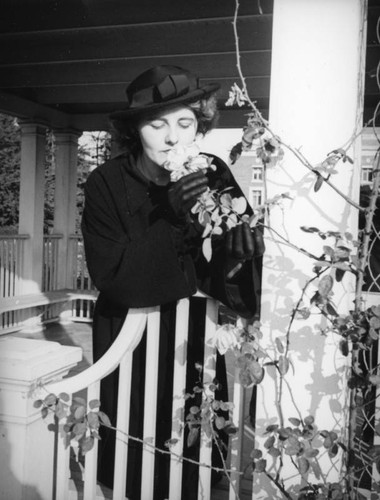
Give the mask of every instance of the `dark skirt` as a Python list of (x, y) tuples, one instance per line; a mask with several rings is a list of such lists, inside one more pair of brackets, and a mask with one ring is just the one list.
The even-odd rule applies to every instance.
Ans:
[[(164, 443), (171, 437), (175, 328), (176, 302), (161, 306), (157, 405), (156, 448), (167, 450)], [(206, 300), (192, 297), (190, 304), (186, 392), (192, 393), (194, 387), (199, 379), (199, 372), (195, 367), (196, 362), (203, 365), (205, 312)], [(140, 343), (134, 352), (133, 358), (130, 421), (129, 434), (142, 439), (143, 429), (145, 373), (146, 331)], [(98, 360), (107, 350), (121, 329), (125, 316), (109, 315), (98, 307), (95, 311), (93, 329), (93, 343), (94, 361)], [(115, 432), (102, 427), (99, 448), (98, 480), (112, 490), (113, 479), (115, 444)], [(126, 496), (132, 500), (153, 500), (140, 498), (142, 445), (130, 439), (128, 453), (127, 481)], [(101, 408), (109, 417), (113, 426), (116, 426), (118, 378), (118, 370), (104, 379), (101, 385)], [(154, 500), (162, 500), (168, 497), (170, 456), (156, 452), (154, 490)], [(185, 461), (183, 467), (182, 500), (192, 500), (197, 498), (198, 467)], [(226, 371), (224, 357), (217, 355), (216, 378), (221, 388), (215, 394), (216, 400), (228, 401)], [(183, 455), (197, 461), (199, 454), (199, 446), (186, 447), (186, 431)], [(212, 459), (214, 467), (222, 467), (219, 451), (213, 446)], [(187, 403), (186, 416), (189, 407), (201, 403), (192, 399)], [(215, 483), (220, 478), (220, 474), (213, 473), (212, 482)], [(224, 434), (219, 437), (227, 444), (227, 438)]]

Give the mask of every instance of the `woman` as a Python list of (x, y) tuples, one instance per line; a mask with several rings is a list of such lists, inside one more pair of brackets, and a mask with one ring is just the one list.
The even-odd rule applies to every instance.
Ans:
[[(238, 225), (222, 237), (215, 238), (209, 263), (202, 253), (202, 229), (190, 212), (199, 197), (209, 188), (221, 190), (230, 187), (232, 196), (243, 196), (226, 165), (218, 158), (210, 155), (214, 170), (192, 172), (175, 182), (171, 181), (171, 172), (165, 168), (174, 148), (191, 146), (198, 135), (203, 135), (213, 127), (217, 115), (215, 94), (218, 84), (200, 85), (192, 74), (179, 67), (159, 66), (146, 71), (134, 80), (127, 88), (128, 108), (110, 115), (125, 153), (99, 167), (89, 176), (85, 190), (85, 205), (82, 226), (88, 268), (92, 279), (100, 292), (94, 313), (93, 334), (94, 361), (98, 360), (109, 347), (117, 335), (129, 308), (161, 305), (160, 354), (157, 419), (157, 446), (163, 447), (166, 440), (170, 438), (171, 414), (171, 388), (173, 371), (175, 304), (178, 299), (192, 296), (198, 288), (245, 317), (251, 317), (255, 312), (254, 256), (263, 250), (261, 234), (251, 231), (247, 223)], [(130, 435), (141, 437), (145, 341), (145, 336), (134, 353), (133, 368)], [(188, 390), (192, 390), (198, 375), (194, 364), (202, 359), (203, 343), (197, 332), (202, 331), (203, 304), (193, 298), (190, 311), (190, 336), (188, 350)], [(134, 500), (140, 498), (140, 471), (141, 447), (130, 444), (126, 496)], [(112, 487), (114, 436), (110, 433), (100, 441), (99, 480)], [(115, 425), (117, 374), (108, 377), (102, 385), (101, 399), (102, 407)], [(160, 455), (156, 468), (155, 499), (161, 500), (168, 497), (167, 460)], [(196, 470), (187, 464), (184, 468), (183, 498), (195, 498), (197, 489)], [(224, 361), (219, 357), (217, 374), (222, 386), (220, 399), (227, 400)]]

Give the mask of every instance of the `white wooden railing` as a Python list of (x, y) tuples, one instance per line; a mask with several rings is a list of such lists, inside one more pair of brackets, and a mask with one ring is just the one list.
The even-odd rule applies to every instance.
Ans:
[[(89, 275), (84, 254), (83, 238), (79, 235), (70, 235), (70, 257), (69, 261), (71, 265), (71, 288), (83, 291), (94, 291), (95, 288)], [(92, 321), (93, 313), (93, 301), (82, 299), (78, 299), (72, 303), (72, 319), (76, 321), (88, 322)]]
[[(25, 241), (30, 237), (27, 235), (0, 235), (0, 299), (13, 296), (20, 292), (20, 287), (22, 279), (22, 260), (25, 249)], [(21, 322), (22, 316), (22, 311), (9, 311), (0, 316), (0, 329), (5, 332), (9, 331)]]
[[(100, 360), (86, 370), (71, 378), (46, 386), (43, 391), (56, 394), (63, 392), (71, 395), (87, 389), (87, 402), (99, 398), (100, 380), (117, 368), (120, 368), (117, 422), (113, 500), (125, 499), (128, 441), (127, 436), (129, 425), (129, 402), (131, 389), (132, 359), (132, 352), (138, 344), (146, 326), (147, 330), (147, 356), (145, 384), (145, 407), (150, 409), (144, 412), (144, 424), (143, 439), (149, 440), (150, 445), (155, 443), (157, 386), (159, 339), (160, 309), (156, 307), (147, 309), (131, 309), (117, 338), (110, 348)], [(175, 353), (173, 399), (173, 420), (172, 437), (178, 440), (171, 450), (176, 455), (182, 455), (183, 441), (185, 394), (187, 330), (189, 310), (189, 299), (181, 299), (177, 305), (177, 316), (175, 338)], [(207, 302), (206, 308), (204, 365), (203, 382), (206, 384), (214, 379), (216, 354), (214, 343), (218, 311), (217, 303), (212, 299), (204, 298)], [(78, 495), (70, 490), (69, 448), (65, 448), (62, 437), (58, 437), (57, 442), (56, 483), (55, 500), (62, 500), (82, 498), (82, 491)], [(97, 444), (85, 457), (83, 500), (94, 500), (97, 496), (96, 470), (97, 466)], [(142, 477), (141, 484), (141, 498), (145, 500), (153, 500), (153, 485), (155, 456), (150, 446), (143, 447)], [(182, 462), (172, 455), (170, 466), (170, 500), (181, 499)], [(210, 500), (211, 484), (211, 473), (209, 467), (200, 467), (199, 478), (198, 499)], [(240, 430), (243, 426), (242, 403), (242, 388), (236, 384), (233, 421)], [(201, 436), (200, 463), (211, 466), (211, 440), (203, 432)], [(237, 434), (232, 441), (231, 467), (236, 470), (240, 470), (240, 453), (241, 435)], [(232, 478), (235, 488), (239, 488), (239, 474), (235, 474)], [(229, 499), (236, 498), (232, 486)]]
[[(22, 293), (22, 280), (23, 274), (22, 265), (25, 248), (25, 241), (30, 237), (26, 235), (0, 235), (0, 299), (16, 296)], [(69, 257), (68, 261), (70, 269), (70, 284), (68, 288), (74, 290), (95, 292), (95, 288), (89, 276), (85, 260), (82, 237), (73, 234), (70, 238)], [(58, 289), (58, 273), (60, 264), (58, 256), (59, 246), (62, 239), (62, 234), (44, 235), (43, 252), (42, 280), (41, 287), (42, 292), (50, 292)], [(0, 334), (18, 330), (23, 327), (23, 321), (38, 314), (42, 323), (58, 320), (62, 307), (52, 304), (41, 307), (37, 311), (33, 307), (23, 310), (4, 312), (0, 317)], [(87, 298), (81, 298), (71, 301), (70, 306), (70, 313), (65, 315), (66, 319), (87, 322), (92, 321), (94, 301)]]

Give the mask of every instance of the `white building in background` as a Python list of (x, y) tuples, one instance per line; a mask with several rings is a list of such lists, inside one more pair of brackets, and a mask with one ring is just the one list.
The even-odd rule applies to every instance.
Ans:
[[(264, 200), (263, 169), (262, 162), (256, 155), (254, 151), (244, 152), (235, 164), (231, 165), (229, 157), (230, 152), (233, 146), (241, 141), (242, 129), (215, 129), (202, 140), (202, 149), (207, 152), (215, 154), (221, 158), (229, 165), (234, 176), (238, 182), (252, 207), (262, 204)], [(376, 151), (379, 147), (380, 135), (380, 127), (375, 128), (369, 127), (363, 130), (362, 139), (361, 172), (361, 185), (371, 185), (373, 164)]]

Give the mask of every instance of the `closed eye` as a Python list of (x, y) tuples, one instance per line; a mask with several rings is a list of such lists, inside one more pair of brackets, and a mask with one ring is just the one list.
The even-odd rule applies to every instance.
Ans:
[(187, 120), (180, 120), (179, 122), (179, 126), (182, 128), (186, 129), (190, 127), (194, 126), (194, 120), (190, 119), (185, 119)]

